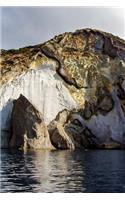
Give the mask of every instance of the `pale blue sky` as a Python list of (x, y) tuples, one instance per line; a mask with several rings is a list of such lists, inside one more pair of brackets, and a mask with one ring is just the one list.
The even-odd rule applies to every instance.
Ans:
[(94, 28), (103, 30), (107, 32), (110, 32), (120, 37), (124, 38), (124, 13), (123, 9), (119, 8), (101, 7), (2, 7), (2, 48), (6, 49), (15, 48), (19, 48), (25, 46), (41, 43), (47, 40), (52, 38), (56, 35), (63, 33), (63, 32), (74, 31), (77, 29), (89, 27), (87, 28)]

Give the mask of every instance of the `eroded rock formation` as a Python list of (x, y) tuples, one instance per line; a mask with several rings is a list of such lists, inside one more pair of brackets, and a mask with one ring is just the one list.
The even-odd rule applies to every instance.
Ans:
[(66, 110), (65, 110), (61, 112), (57, 115), (57, 116), (55, 120), (54, 120), (49, 124), (48, 129), (50, 136), (50, 138), (51, 142), (56, 149), (75, 149), (75, 146), (74, 141), (72, 136), (65, 131), (65, 127), (67, 120), (67, 118), (70, 112)]
[(14, 103), (14, 105), (12, 115), (12, 134), (11, 139), (9, 143), (9, 147), (13, 148), (28, 149), (54, 149), (52, 145), (51, 144), (49, 134), (46, 126), (43, 120), (43, 117), (39, 111), (22, 95), (20, 95), (20, 96)]
[[(124, 148), (125, 146), (121, 139), (120, 141), (114, 139), (112, 134), (111, 134), (110, 130), (106, 130), (110, 132), (104, 132), (104, 135), (99, 134), (97, 136), (96, 131), (98, 134), (98, 127), (99, 126), (95, 127), (96, 132), (94, 134), (93, 129), (93, 128), (83, 116), (83, 110), (75, 111), (69, 111), (65, 110), (61, 112), (60, 112), (56, 118), (56, 119), (51, 122), (48, 127), (49, 135), (50, 133), (50, 138), (51, 142), (55, 148), (60, 149), (73, 149), (77, 148), (90, 149), (109, 149)], [(124, 135), (123, 137), (122, 139), (124, 139)], [(103, 124), (102, 127), (100, 128), (103, 128)]]
[[(120, 148), (125, 146), (125, 41), (111, 34), (96, 30), (88, 29), (83, 29), (72, 33), (65, 33), (54, 38), (42, 44), (23, 48), (18, 50), (2, 50), (1, 55), (1, 82), (0, 97), (2, 139), (2, 146), (5, 147), (10, 139), (11, 119), (11, 115), (13, 107), (13, 100), (18, 98), (21, 93), (42, 113), (44, 121), (49, 128), (50, 136), (52, 139), (52, 143), (55, 143), (56, 148), (76, 148), (77, 146), (99, 148)], [(75, 116), (79, 118), (74, 120), (69, 120), (70, 116)], [(78, 122), (78, 119), (83, 122)]]

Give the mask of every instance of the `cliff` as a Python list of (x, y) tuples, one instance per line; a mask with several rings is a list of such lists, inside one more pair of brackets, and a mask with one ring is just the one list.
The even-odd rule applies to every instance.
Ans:
[(1, 125), (1, 144), (2, 148), (8, 148), (14, 133), (12, 126), (14, 120), (12, 116), (13, 106), (14, 100), (19, 98), (20, 93), (42, 114), (44, 122), (48, 128), (50, 139), (55, 148), (59, 148), (63, 149), (68, 148), (125, 148), (125, 41), (111, 34), (96, 30), (88, 29), (83, 29), (70, 33), (65, 33), (54, 38), (42, 44), (27, 47), (16, 50), (1, 50), (1, 83), (0, 95)]

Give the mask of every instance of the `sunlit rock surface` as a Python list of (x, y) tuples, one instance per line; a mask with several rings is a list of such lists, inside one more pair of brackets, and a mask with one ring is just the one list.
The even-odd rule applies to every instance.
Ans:
[[(43, 115), (44, 120), (47, 125), (51, 120), (55, 118), (59, 111), (60, 111), (66, 108), (71, 109), (76, 108), (77, 104), (72, 97), (60, 78), (55, 72), (52, 68), (51, 66), (43, 66), (43, 68), (38, 70), (32, 69), (28, 71), (28, 72), (21, 75), (17, 78), (11, 82), (3, 86), (1, 90), (1, 134), (2, 138), (1, 139), (1, 144), (6, 147), (10, 137), (9, 131), (10, 133), (11, 123), (11, 116), (13, 105), (13, 100), (18, 98), (20, 94), (23, 94)], [(4, 137), (5, 135), (6, 133), (6, 137)]]
[[(1, 111), (2, 146), (6, 147), (10, 139), (11, 121), (11, 116), (13, 104), (13, 99), (17, 99), (21, 93), (42, 113), (45, 122), (48, 126), (50, 122), (57, 119), (56, 116), (65, 109), (69, 111), (74, 112), (77, 117), (83, 121), (86, 128), (91, 134), (93, 138), (95, 137), (97, 143), (105, 148), (123, 148), (125, 145), (125, 41), (111, 34), (96, 30), (88, 29), (83, 29), (72, 33), (65, 33), (54, 38), (42, 44), (27, 47), (16, 50), (2, 50), (1, 57), (1, 94), (0, 92)], [(62, 125), (67, 127), (67, 121)], [(78, 142), (72, 144), (77, 146)], [(61, 133), (60, 128), (57, 133)], [(76, 126), (74, 122), (72, 126)], [(84, 146), (86, 146), (83, 141)]]

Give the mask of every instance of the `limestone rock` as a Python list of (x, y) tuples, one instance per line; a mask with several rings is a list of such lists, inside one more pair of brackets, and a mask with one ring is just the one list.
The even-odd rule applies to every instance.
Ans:
[(48, 126), (48, 130), (50, 135), (50, 138), (51, 142), (55, 148), (60, 149), (73, 149), (75, 148), (73, 138), (71, 138), (71, 136), (66, 133), (65, 128), (64, 130), (65, 125), (69, 112), (67, 110), (63, 110), (65, 111), (60, 112), (56, 118), (56, 119), (51, 122)]
[(53, 147), (51, 144), (48, 131), (46, 126), (43, 120), (43, 118), (41, 114), (23, 95), (19, 95), (21, 96), (14, 102), (14, 107), (12, 113), (12, 136), (10, 142), (10, 147), (12, 148), (31, 149), (53, 149)]
[(48, 129), (50, 136), (51, 141), (54, 147), (55, 147), (58, 149), (66, 149), (85, 148), (94, 148), (98, 146), (98, 142), (96, 138), (85, 125), (84, 121), (81, 116), (73, 111), (72, 112), (65, 110), (63, 110), (63, 111), (59, 113), (55, 120), (54, 120), (49, 124)]
[(72, 112), (68, 117), (67, 123), (65, 125), (65, 131), (72, 137), (73, 137), (74, 142), (75, 146), (75, 148), (82, 148), (86, 149), (87, 148), (91, 149), (92, 148), (98, 148), (100, 144), (99, 139), (95, 136), (97, 135), (93, 135), (93, 133), (88, 128), (84, 120), (79, 114), (78, 112)]
[[(104, 133), (103, 132), (103, 126), (99, 128), (101, 128), (102, 128), (102, 132), (101, 129), (100, 130), (100, 134), (96, 134), (98, 133), (98, 126), (91, 127), (87, 121), (81, 114), (81, 110), (74, 111), (76, 110), (71, 111), (63, 110), (63, 111), (59, 113), (55, 120), (52, 121), (48, 126), (48, 130), (50, 135), (50, 139), (54, 147), (58, 149), (73, 149), (77, 148), (90, 149), (118, 149), (125, 148), (124, 139), (123, 137), (121, 141), (120, 141), (114, 137), (114, 136), (110, 129), (110, 125), (108, 125), (104, 127), (105, 131)], [(101, 122), (98, 119), (99, 123)], [(105, 135), (101, 135), (103, 134), (106, 134)], [(124, 137), (124, 136), (125, 135), (121, 136)], [(110, 120), (109, 123), (110, 124)]]
[(58, 75), (54, 70), (54, 66), (49, 65), (47, 66), (41, 66), (41, 69), (37, 70), (33, 69), (28, 71), (28, 72), (21, 75), (13, 81), (1, 87), (0, 96), (0, 100), (1, 130), (2, 138), (1, 142), (2, 148), (7, 147), (8, 139), (10, 138), (11, 116), (12, 111), (13, 107), (13, 101), (14, 99), (18, 99), (20, 94), (23, 94), (42, 114), (46, 125), (48, 125), (50, 121), (52, 121), (61, 110), (65, 109), (69, 109), (69, 110), (74, 108), (78, 105), (77, 104), (66, 87), (63, 82)]
[[(91, 29), (82, 29), (71, 33), (65, 33), (56, 37), (42, 44), (23, 48), (16, 50), (2, 50), (1, 55), (1, 80), (0, 99), (1, 125), (3, 142), (2, 147), (7, 146), (10, 137), (11, 123), (11, 115), (13, 107), (13, 100), (18, 98), (21, 92), (43, 115), (43, 118), (47, 126), (54, 119), (55, 134), (51, 134), (53, 143), (58, 134), (59, 139), (59, 143), (56, 141), (57, 148), (72, 148), (80, 146), (81, 141), (84, 145), (81, 146), (112, 148), (121, 147), (125, 147), (125, 41), (109, 33)], [(71, 113), (76, 109), (75, 114), (81, 121), (82, 117), (82, 124), (68, 117), (66, 122), (60, 122), (55, 118), (64, 109)]]

